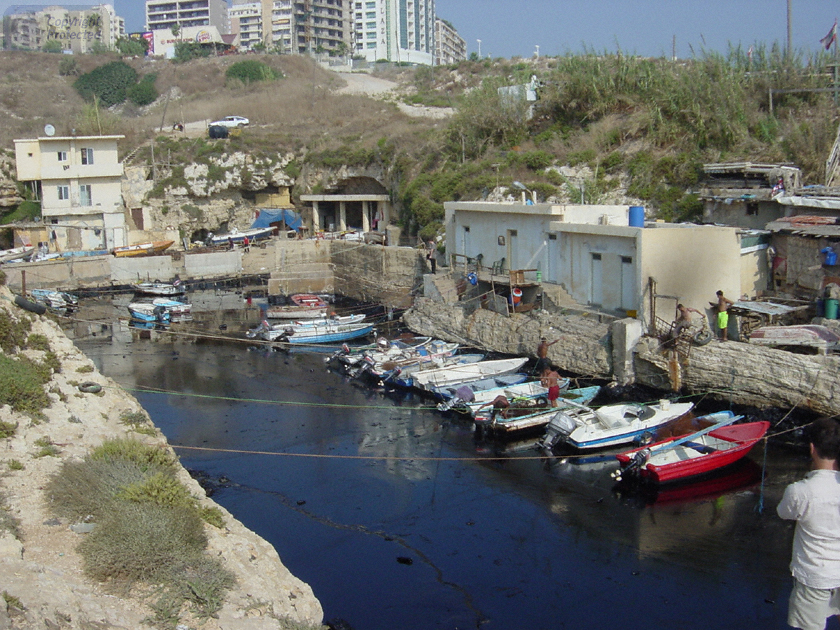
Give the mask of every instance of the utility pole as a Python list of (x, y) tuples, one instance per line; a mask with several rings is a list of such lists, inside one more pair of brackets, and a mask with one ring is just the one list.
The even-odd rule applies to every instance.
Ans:
[(792, 50), (793, 52), (792, 43), (792, 0), (787, 0), (787, 56), (790, 61), (792, 58)]
[(481, 59), (481, 39), (477, 39), (478, 47), (478, 58)]

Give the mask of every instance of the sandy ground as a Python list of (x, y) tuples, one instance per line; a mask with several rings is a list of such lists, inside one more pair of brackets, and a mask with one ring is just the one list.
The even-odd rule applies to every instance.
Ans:
[(348, 84), (337, 92), (339, 93), (354, 94), (363, 94), (374, 97), (393, 99), (401, 111), (412, 117), (426, 117), (441, 119), (451, 116), (454, 110), (450, 108), (435, 108), (409, 105), (399, 100), (397, 93), (398, 84), (363, 73), (336, 73)]

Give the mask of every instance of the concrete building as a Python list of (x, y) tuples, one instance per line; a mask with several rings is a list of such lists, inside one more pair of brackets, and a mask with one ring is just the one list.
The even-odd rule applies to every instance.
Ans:
[(106, 136), (54, 136), (15, 140), (17, 179), (22, 182), (32, 182), (40, 195), (42, 220), (49, 233), (49, 244), (52, 251), (73, 251), (107, 249), (127, 244), (125, 215), (121, 192), (123, 166), (118, 157), (118, 142), (124, 135)]
[(265, 24), (270, 24), (270, 19), (266, 20), (263, 12), (264, 4), (259, 2), (247, 2), (234, 0), (234, 4), (229, 9), (229, 15), (231, 30), (231, 34), (238, 35), (238, 46), (241, 51), (250, 51), (258, 44), (266, 45), (266, 36), (271, 32), (265, 28)]
[(436, 53), (435, 38), (435, 0), (354, 0), (353, 5), (353, 42), (352, 49), (354, 54), (362, 56), (370, 63), (380, 60), (417, 65), (434, 65)]
[(467, 59), (467, 49), (466, 42), (458, 33), (452, 24), (447, 21), (437, 17), (435, 19), (435, 65), (443, 65), (454, 64)]
[[(676, 300), (701, 311), (720, 289), (734, 300), (742, 295), (753, 296), (767, 285), (766, 248), (743, 248), (741, 229), (725, 227), (642, 222), (643, 226), (631, 225), (628, 206), (606, 206), (490, 203), (486, 202), (446, 202), (445, 206), (446, 252), (455, 261), (468, 259), (494, 271), (502, 283), (553, 286), (576, 302), (615, 316), (636, 316), (649, 326), (659, 307), (659, 318), (672, 319)], [(668, 296), (670, 301), (657, 305), (656, 296)]]
[(226, 33), (230, 31), (227, 11), (228, 7), (225, 0), (146, 0), (146, 29), (151, 31), (166, 30), (170, 31), (175, 27), (185, 28), (190, 27), (214, 27), (220, 33)]
[(270, 29), (264, 28), (267, 47), (277, 47), (281, 52), (289, 54), (341, 53), (349, 49), (350, 28), (348, 2), (343, 0), (262, 0), (263, 6), (271, 10), (263, 9), (263, 16), (270, 15)]
[(117, 15), (112, 4), (100, 4), (98, 5), (76, 5), (24, 6), (14, 7), (14, 11), (4, 16), (3, 24), (4, 34), (4, 47), (8, 49), (42, 50), (50, 41), (57, 41), (63, 50), (79, 54), (89, 52), (96, 44), (113, 49), (118, 38), (125, 36), (125, 20)]

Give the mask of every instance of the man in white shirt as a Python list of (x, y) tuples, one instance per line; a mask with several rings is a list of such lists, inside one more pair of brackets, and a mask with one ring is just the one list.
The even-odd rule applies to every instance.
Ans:
[(840, 616), (840, 465), (840, 420), (832, 418), (819, 418), (808, 427), (812, 469), (804, 479), (788, 486), (776, 511), (782, 519), (796, 520), (791, 567), (794, 579), (794, 587), (789, 601), (788, 622), (790, 626), (804, 630), (824, 630), (827, 618), (834, 614)]

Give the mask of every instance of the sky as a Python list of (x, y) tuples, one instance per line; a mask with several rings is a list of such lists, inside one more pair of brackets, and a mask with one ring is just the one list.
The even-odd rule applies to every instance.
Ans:
[[(597, 52), (617, 52), (647, 56), (670, 56), (675, 48), (678, 57), (685, 58), (705, 50), (725, 52), (730, 44), (742, 46), (745, 50), (752, 44), (787, 44), (787, 4), (792, 8), (792, 41), (795, 50), (807, 53), (819, 50), (820, 42), (840, 15), (840, 3), (835, 0), (436, 0), (437, 15), (452, 23), (467, 43), (469, 53), (480, 51), (482, 57), (528, 57), (536, 54), (554, 56), (593, 50)], [(112, 0), (118, 14), (125, 18), (128, 32), (143, 30), (144, 0)], [(4, 13), (9, 6), (26, 2), (11, 0), (0, 0), (0, 13)]]

